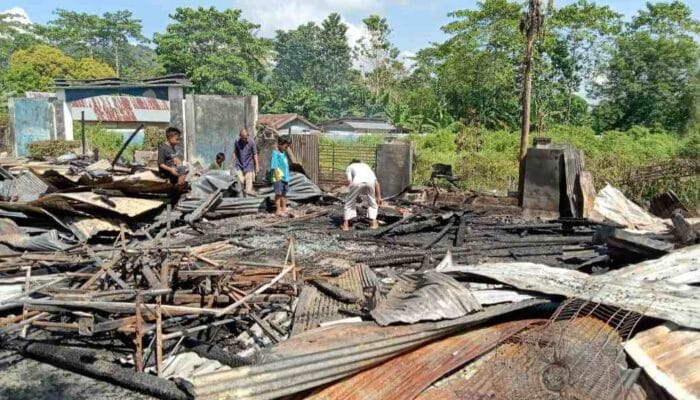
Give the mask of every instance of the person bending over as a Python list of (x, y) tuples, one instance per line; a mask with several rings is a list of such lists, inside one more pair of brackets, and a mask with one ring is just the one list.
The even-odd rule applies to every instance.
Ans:
[(358, 160), (352, 160), (346, 171), (349, 187), (348, 193), (345, 198), (344, 213), (344, 221), (341, 227), (344, 232), (350, 230), (350, 221), (357, 216), (356, 205), (359, 196), (365, 196), (368, 200), (368, 217), (370, 220), (370, 229), (378, 229), (377, 215), (378, 213), (378, 207), (382, 205), (381, 192), (380, 184), (370, 166)]

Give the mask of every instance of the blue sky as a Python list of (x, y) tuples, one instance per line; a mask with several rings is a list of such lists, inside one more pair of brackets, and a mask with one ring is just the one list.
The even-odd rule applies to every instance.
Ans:
[[(260, 34), (271, 37), (276, 29), (288, 29), (310, 20), (321, 21), (329, 12), (338, 11), (350, 27), (349, 34), (351, 41), (362, 35), (361, 21), (364, 16), (374, 13), (386, 16), (393, 31), (392, 40), (402, 50), (409, 54), (427, 45), (431, 42), (442, 41), (445, 37), (439, 28), (451, 20), (446, 15), (451, 11), (475, 7), (476, 0), (459, 1), (455, 0), (212, 0), (183, 1), (169, 0), (63, 0), (59, 1), (37, 0), (0, 0), (0, 11), (18, 7), (26, 11), (32, 22), (45, 23), (52, 18), (52, 12), (58, 7), (76, 11), (100, 14), (106, 11), (125, 9), (131, 10), (136, 16), (142, 20), (146, 36), (151, 37), (154, 32), (163, 31), (169, 22), (168, 14), (179, 6), (215, 6), (219, 8), (241, 8), (245, 18), (262, 26)], [(598, 0), (597, 4), (605, 4), (628, 17), (635, 14), (646, 2), (638, 0)], [(696, 18), (700, 19), (700, 0), (686, 0), (692, 9)], [(572, 0), (555, 0), (555, 4), (559, 6), (572, 2)]]

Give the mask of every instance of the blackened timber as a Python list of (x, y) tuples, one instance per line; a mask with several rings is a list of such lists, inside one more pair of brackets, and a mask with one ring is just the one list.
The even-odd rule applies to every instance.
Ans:
[(403, 225), (398, 226), (392, 230), (392, 235), (400, 235), (418, 232), (438, 227), (443, 224), (438, 218), (421, 221), (415, 222)]
[(132, 369), (120, 367), (116, 364), (100, 360), (97, 354), (83, 349), (69, 348), (44, 343), (30, 342), (16, 342), (12, 345), (25, 356), (45, 362), (84, 375), (164, 399), (177, 400), (187, 400), (188, 396), (178, 388), (174, 382), (147, 374), (134, 372)]
[(439, 242), (448, 232), (452, 227), (454, 223), (454, 218), (452, 217), (447, 220), (447, 221), (444, 227), (443, 228), (432, 241), (426, 244), (421, 248), (425, 250), (426, 250), (431, 248)]
[(335, 299), (344, 303), (354, 304), (362, 302), (363, 299), (359, 297), (353, 293), (334, 285), (324, 281), (320, 280), (311, 280), (311, 282), (318, 290), (327, 295)]
[(412, 214), (405, 218), (403, 218), (377, 231), (372, 234), (373, 237), (378, 238), (385, 234), (389, 232), (396, 227), (403, 224), (407, 223), (415, 218), (418, 214)]
[(457, 231), (455, 235), (454, 243), (454, 247), (458, 248), (462, 246), (464, 242), (468, 215), (469, 214), (465, 213), (460, 216), (460, 219)]

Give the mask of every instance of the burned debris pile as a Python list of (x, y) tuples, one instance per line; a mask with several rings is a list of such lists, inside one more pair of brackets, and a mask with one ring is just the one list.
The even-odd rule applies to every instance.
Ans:
[(672, 194), (656, 201), (657, 217), (635, 204), (611, 186), (584, 196), (585, 172), (577, 153), (562, 149), (562, 156), (575, 167), (562, 172), (561, 190), (571, 212), (537, 217), (517, 206), (517, 199), (433, 188), (412, 188), (380, 207), (381, 226), (374, 230), (360, 217), (350, 232), (341, 232), (343, 194), (325, 193), (301, 172), (291, 175), (289, 218), (270, 214), (274, 192), (267, 186), (247, 195), (228, 171), (200, 171), (189, 176), (189, 191), (169, 183), (149, 169), (79, 158), (40, 162), (0, 157), (0, 343), (5, 350), (159, 398), (176, 399), (266, 399), (285, 398), (344, 399), (579, 398), (612, 399), (699, 398), (700, 388), (693, 372), (700, 369), (698, 346), (700, 323), (700, 226)]

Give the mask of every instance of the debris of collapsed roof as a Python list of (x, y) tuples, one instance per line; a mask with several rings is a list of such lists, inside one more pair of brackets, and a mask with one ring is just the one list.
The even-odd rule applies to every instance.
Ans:
[[(545, 391), (553, 398), (645, 399), (650, 392), (665, 391), (679, 398), (697, 398), (700, 390), (686, 367), (700, 358), (693, 336), (700, 327), (700, 226), (670, 195), (657, 203), (677, 207), (662, 218), (650, 214), (610, 185), (592, 196), (592, 183), (583, 168), (582, 155), (571, 149), (550, 149), (564, 160), (561, 181), (547, 189), (551, 199), (567, 199), (548, 209), (519, 209), (517, 199), (429, 187), (414, 187), (384, 203), (379, 212), (382, 226), (373, 231), (365, 219), (357, 218), (350, 232), (340, 232), (342, 193), (325, 193), (303, 173), (291, 173), (289, 218), (271, 214), (274, 194), (269, 185), (258, 185), (254, 194), (242, 192), (240, 183), (227, 171), (208, 171), (188, 176), (189, 191), (183, 191), (142, 166), (127, 166), (73, 156), (48, 163), (0, 157), (0, 345), (17, 354), (164, 399), (270, 399), (293, 395), (319, 399), (529, 398)], [(653, 348), (655, 342), (673, 342), (683, 351)]]

